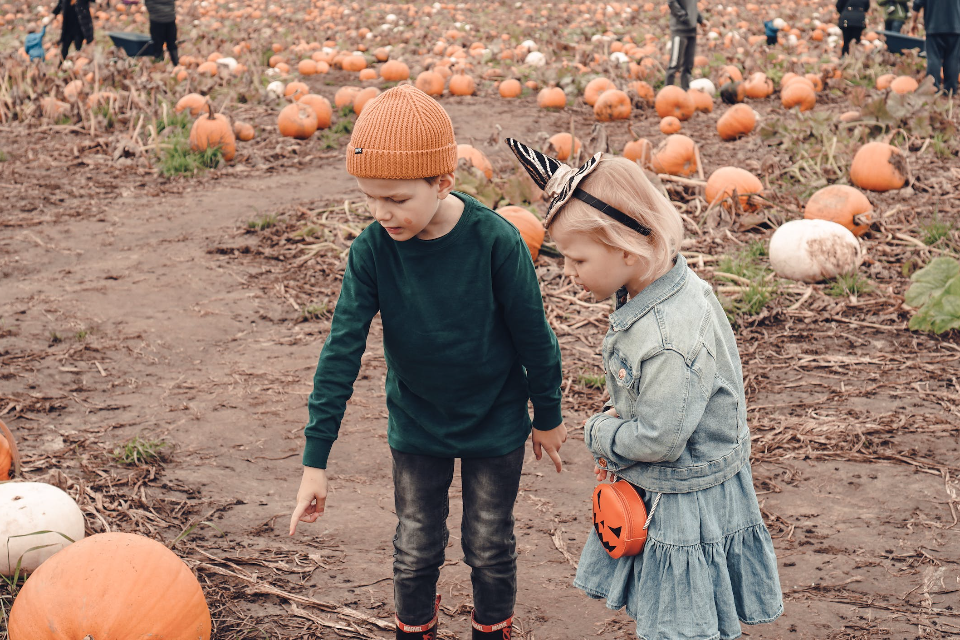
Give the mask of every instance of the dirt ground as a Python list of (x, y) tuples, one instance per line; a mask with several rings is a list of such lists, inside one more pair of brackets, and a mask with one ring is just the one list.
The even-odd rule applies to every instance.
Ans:
[[(62, 170), (29, 162), (4, 163), (0, 182), (36, 194), (46, 179), (50, 191), (31, 208), (0, 215), (0, 415), (18, 436), (28, 477), (57, 482), (81, 498), (90, 533), (111, 529), (141, 531), (168, 542), (197, 572), (208, 596), (219, 638), (390, 638), (392, 615), (391, 561), (394, 526), (383, 385), (385, 369), (377, 324), (328, 469), (332, 487), (325, 516), (290, 539), (286, 532), (298, 485), (306, 400), (330, 318), (304, 319), (306, 305), (335, 302), (337, 256), (295, 261), (289, 233), (308, 213), (361, 200), (338, 151), (317, 154), (309, 164), (273, 171), (223, 171), (192, 183), (160, 181), (148, 175), (86, 203)], [(955, 335), (939, 338), (908, 332), (898, 298), (906, 284), (891, 277), (903, 260), (877, 246), (871, 274), (880, 284), (878, 294), (840, 305), (817, 290), (799, 313), (782, 309), (738, 331), (745, 368), (759, 499), (776, 545), (786, 610), (778, 622), (744, 629), (745, 637), (769, 639), (876, 638), (946, 638), (960, 636), (960, 492), (960, 350)], [(528, 451), (516, 510), (520, 571), (516, 636), (529, 639), (632, 638), (632, 621), (571, 587), (579, 552), (590, 532), (589, 496), (595, 482), (580, 425), (602, 398), (602, 391), (567, 385), (566, 420), (572, 436), (562, 450), (563, 474)], [(460, 493), (455, 479), (449, 520), (451, 543), (441, 575), (441, 638), (468, 638), (471, 582), (459, 548)], [(464, 138), (485, 142), (509, 110), (502, 102), (445, 101)], [(578, 332), (558, 331), (569, 371), (600, 372), (599, 359), (590, 355), (603, 335), (602, 322), (587, 323)], [(174, 444), (164, 464), (130, 468), (111, 459), (110, 451), (137, 435)], [(568, 129), (569, 115), (552, 114), (523, 120), (501, 136)], [(256, 234), (247, 223), (268, 214), (279, 215), (278, 227)], [(544, 282), (560, 282), (555, 258), (538, 263)], [(486, 150), (497, 167), (509, 163), (503, 146)], [(690, 249), (707, 253), (711, 240), (694, 236)], [(706, 147), (705, 160), (716, 166), (723, 158)], [(736, 151), (750, 158), (750, 141)], [(346, 219), (362, 222), (362, 210)]]

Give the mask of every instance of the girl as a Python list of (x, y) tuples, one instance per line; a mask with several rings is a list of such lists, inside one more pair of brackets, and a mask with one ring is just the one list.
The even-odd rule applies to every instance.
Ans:
[(599, 522), (589, 536), (581, 557), (574, 585), (614, 610), (624, 607), (636, 621), (638, 637), (653, 640), (709, 640), (739, 638), (741, 625), (774, 621), (783, 611), (775, 552), (756, 500), (749, 461), (750, 443), (741, 366), (734, 334), (712, 289), (689, 268), (680, 252), (682, 221), (676, 209), (650, 183), (637, 163), (599, 153), (576, 171), (513, 140), (506, 141), (541, 188), (552, 198), (545, 223), (565, 259), (565, 274), (600, 299), (617, 295), (602, 353), (611, 403), (585, 422), (584, 441), (595, 457), (597, 480), (625, 479), (637, 489), (650, 516), (646, 544), (638, 555), (614, 559), (606, 552)]
[(61, 49), (61, 64), (68, 54), (72, 43), (78, 52), (85, 42), (94, 42), (94, 29), (89, 4), (96, 0), (58, 0), (53, 10), (53, 16), (63, 13), (63, 21), (60, 41)]
[(836, 9), (839, 15), (839, 24), (843, 37), (841, 56), (846, 55), (849, 51), (851, 43), (860, 41), (861, 36), (866, 26), (866, 16), (870, 8), (870, 0), (837, 0)]

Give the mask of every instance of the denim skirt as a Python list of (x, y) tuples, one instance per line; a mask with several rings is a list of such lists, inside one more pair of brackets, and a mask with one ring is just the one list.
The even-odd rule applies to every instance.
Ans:
[[(717, 486), (694, 492), (678, 494), (663, 494), (653, 516), (643, 550), (636, 556), (613, 559), (606, 552), (592, 528), (581, 555), (574, 585), (592, 598), (605, 599), (608, 609), (624, 609), (637, 623), (637, 635), (644, 640), (724, 640), (741, 637), (740, 623), (757, 624), (773, 621), (783, 613), (783, 603), (773, 542), (760, 514), (749, 462), (734, 476)], [(647, 491), (644, 500), (649, 512), (656, 494)]]

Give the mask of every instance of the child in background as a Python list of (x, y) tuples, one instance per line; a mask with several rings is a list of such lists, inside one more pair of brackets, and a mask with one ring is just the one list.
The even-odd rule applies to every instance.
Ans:
[(517, 589), (513, 509), (518, 490), (526, 440), (532, 431), (527, 399), (534, 405), (532, 446), (538, 461), (544, 449), (561, 472), (560, 447), (567, 437), (560, 410), (562, 372), (558, 342), (546, 320), (539, 285), (529, 251), (514, 226), (470, 196), (454, 191), (457, 154), (452, 122), (436, 101), (411, 85), (399, 85), (368, 102), (356, 122), (347, 151), (347, 170), (354, 175), (375, 220), (352, 243), (331, 327), (320, 357), (310, 398), (302, 480), (289, 530), (294, 535), (298, 521), (315, 522), (325, 508), (327, 460), (359, 371), (371, 320), (380, 311), (387, 371), (388, 442), (392, 453), (397, 530), (394, 540), (394, 586), (398, 640), (432, 640), (437, 637), (437, 583), (447, 544), (448, 495), (456, 458), (460, 458), (463, 493), (462, 546), (473, 584), (472, 637), (477, 640), (509, 640)]
[(616, 306), (601, 353), (612, 407), (585, 421), (584, 442), (594, 456), (597, 481), (618, 477), (631, 483), (643, 500), (650, 518), (645, 545), (639, 554), (613, 559), (596, 532), (591, 531), (581, 555), (574, 585), (594, 598), (605, 598), (608, 608), (625, 610), (636, 620), (638, 637), (651, 640), (710, 640), (739, 638), (741, 621), (750, 625), (773, 621), (783, 610), (776, 555), (758, 505), (749, 462), (750, 442), (742, 372), (735, 335), (712, 288), (689, 269), (681, 253), (682, 219), (671, 203), (650, 183), (637, 163), (607, 154), (597, 154), (576, 171), (513, 140), (507, 141), (523, 165), (552, 201), (545, 222), (565, 261), (564, 273), (600, 300), (616, 295)]
[(776, 18), (764, 22), (765, 33), (767, 40), (767, 46), (773, 46), (777, 44), (779, 31), (783, 29), (786, 25), (784, 21), (780, 18)]
[(909, 11), (908, 0), (877, 0), (877, 3), (883, 13), (884, 21), (884, 30), (897, 33), (900, 33), (909, 15)]
[(150, 33), (153, 44), (154, 57), (157, 62), (162, 62), (164, 57), (163, 50), (165, 45), (174, 66), (179, 65), (179, 60), (177, 44), (177, 34), (175, 0), (145, 0), (150, 22)]
[(44, 50), (42, 41), (46, 31), (47, 19), (45, 18), (39, 31), (36, 26), (31, 26), (25, 39), (24, 48), (31, 61), (36, 60), (43, 61), (46, 55)]

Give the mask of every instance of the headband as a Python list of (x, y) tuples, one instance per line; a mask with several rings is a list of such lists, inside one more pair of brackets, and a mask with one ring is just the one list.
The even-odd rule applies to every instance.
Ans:
[(512, 138), (507, 138), (506, 143), (516, 156), (526, 171), (542, 191), (551, 198), (544, 223), (548, 228), (560, 208), (572, 197), (578, 199), (638, 233), (648, 237), (652, 231), (647, 227), (618, 209), (583, 190), (577, 185), (598, 166), (602, 153), (597, 153), (578, 168), (574, 169)]

